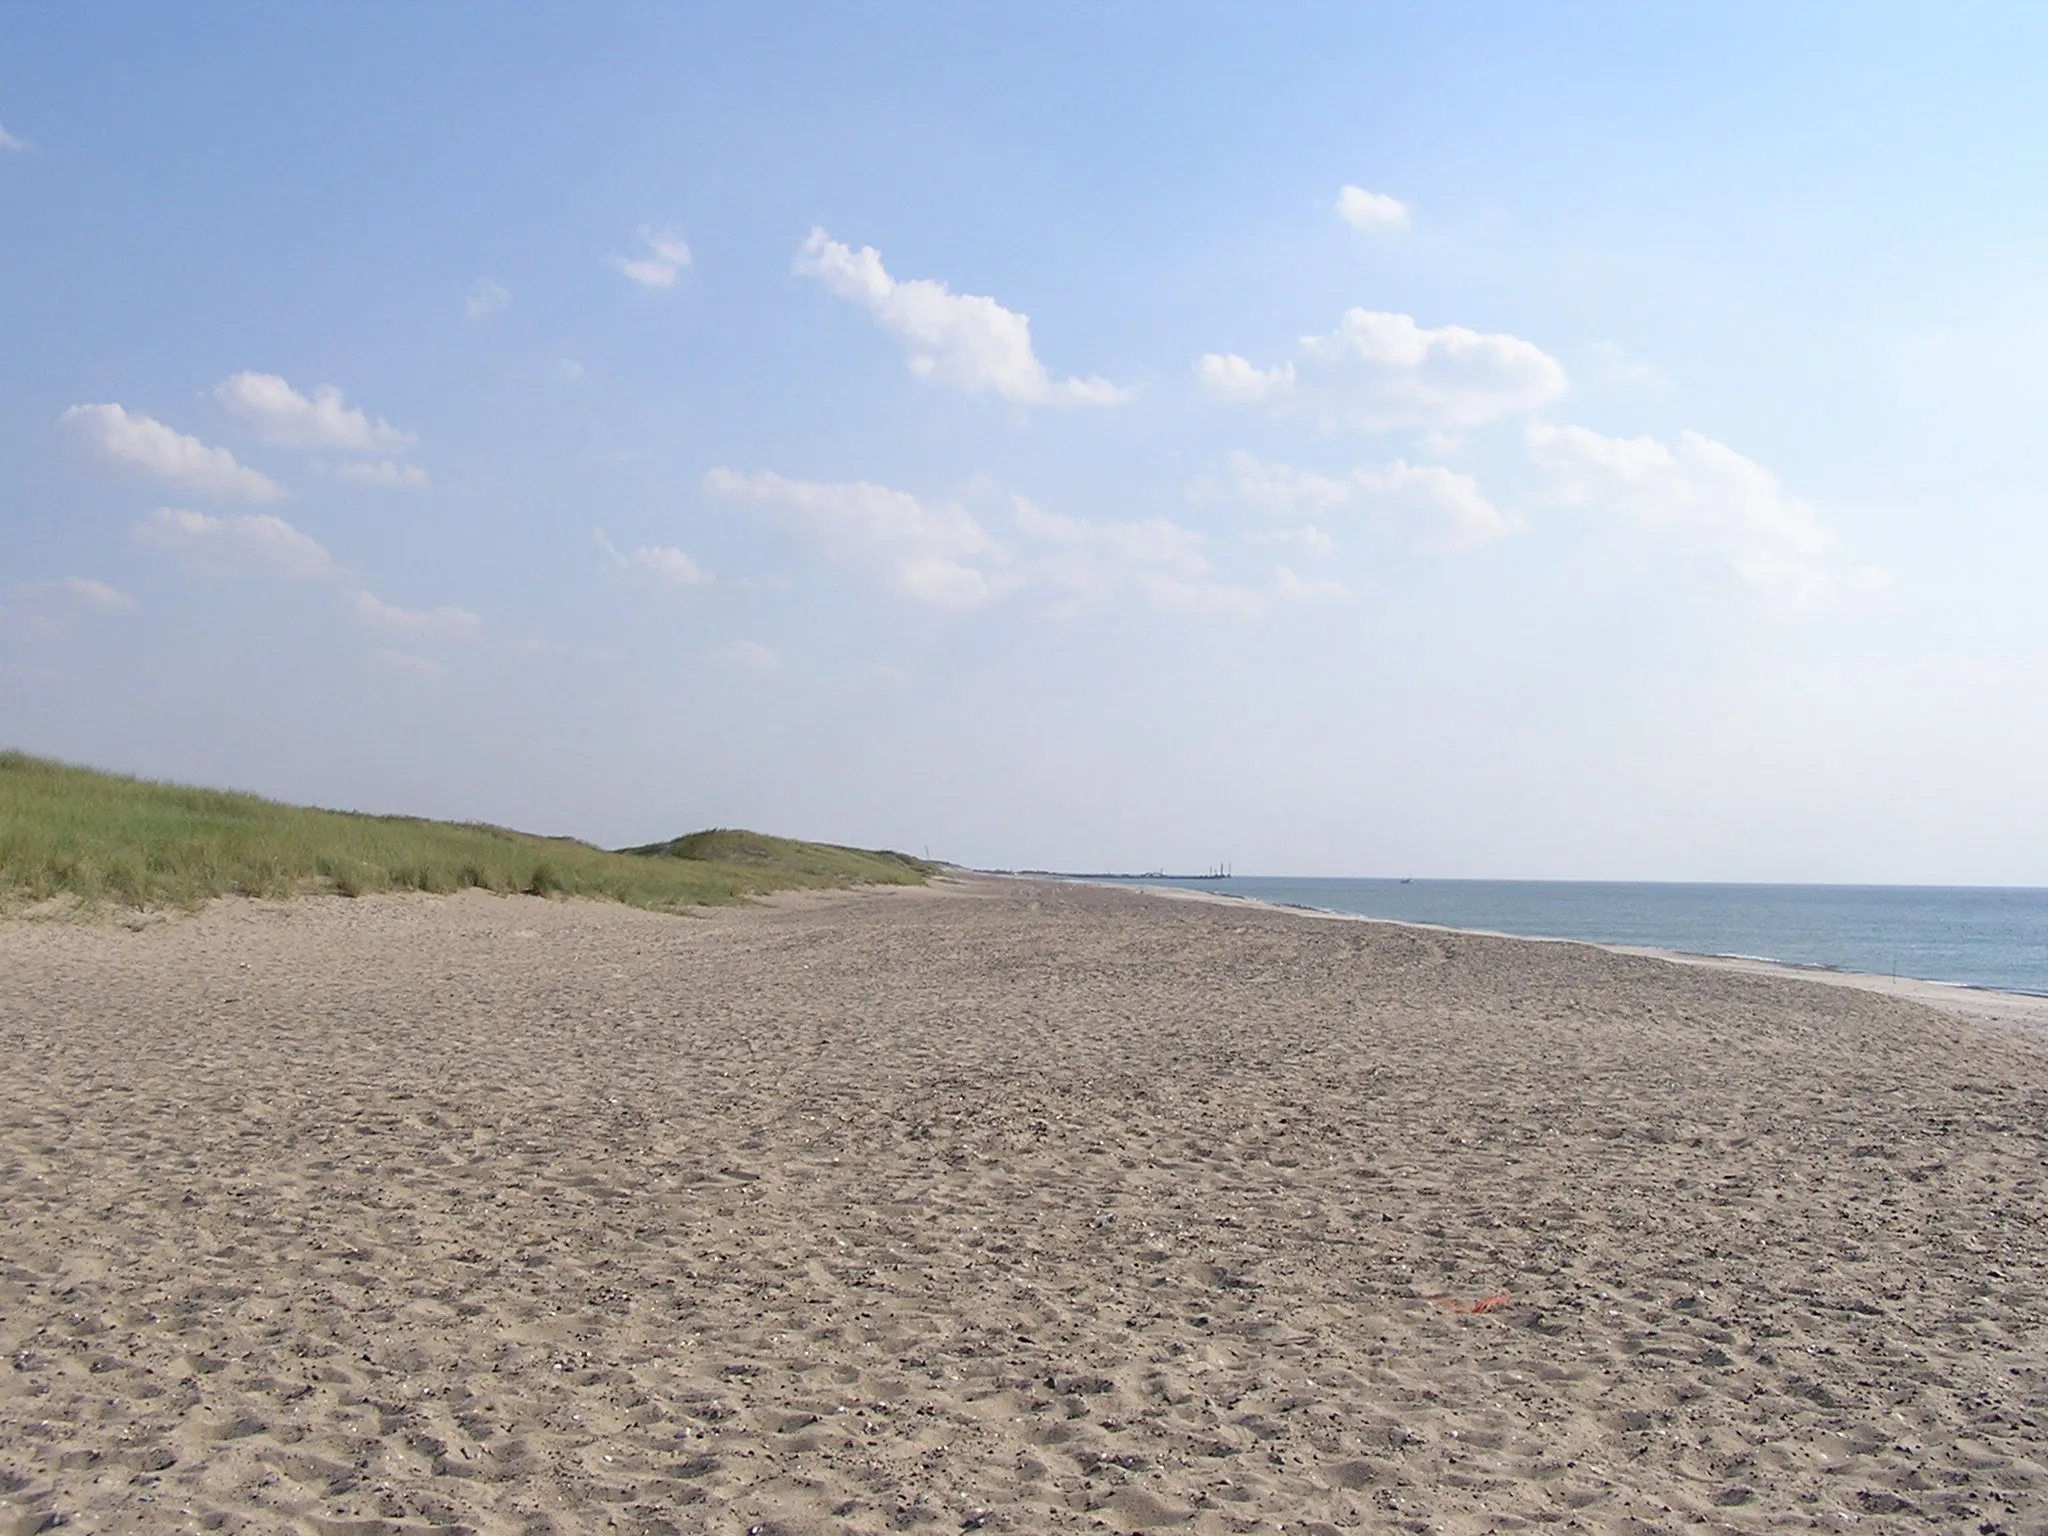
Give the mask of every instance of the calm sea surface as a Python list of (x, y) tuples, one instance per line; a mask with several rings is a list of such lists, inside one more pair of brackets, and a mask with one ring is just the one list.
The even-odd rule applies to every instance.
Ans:
[(1745, 956), (1788, 963), (2048, 995), (2048, 888), (1746, 885), (1235, 877), (1225, 880), (1144, 879), (1127, 883), (1186, 886), (1204, 891), (1351, 914), (1523, 935), (1649, 946), (1700, 954)]

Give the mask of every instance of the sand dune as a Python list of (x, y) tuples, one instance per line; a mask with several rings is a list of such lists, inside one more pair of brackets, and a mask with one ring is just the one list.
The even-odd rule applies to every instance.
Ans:
[(0, 1349), (0, 1535), (44, 1529), (259, 1532), (1076, 1531), (2047, 1529), (2042, 1191), (2048, 1057), (2031, 1038), (1874, 993), (1560, 945), (1462, 936), (1081, 888), (977, 880), (679, 920), (595, 904), (481, 896), (226, 904), (145, 927), (18, 921), (0, 925)]

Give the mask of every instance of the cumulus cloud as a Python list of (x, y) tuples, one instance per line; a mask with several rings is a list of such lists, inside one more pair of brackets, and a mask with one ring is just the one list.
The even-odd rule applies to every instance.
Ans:
[(292, 387), (283, 377), (273, 374), (242, 372), (230, 376), (214, 388), (213, 397), (224, 413), (268, 444), (299, 448), (327, 448), (357, 451), (397, 451), (415, 442), (416, 438), (381, 419), (373, 421), (360, 408), (345, 406), (341, 391), (333, 385), (318, 385), (310, 399)]
[(1283, 464), (1262, 461), (1239, 450), (1229, 455), (1225, 465), (1239, 500), (1270, 515), (1295, 517), (1349, 508), (1399, 531), (1419, 552), (1441, 554), (1458, 553), (1519, 531), (1519, 521), (1492, 505), (1473, 477), (1438, 465), (1412, 465), (1400, 459), (1383, 468), (1362, 468), (1343, 478), (1322, 475)]
[(214, 516), (186, 509), (159, 507), (133, 528), (134, 536), (143, 544), (180, 555), (201, 572), (214, 576), (266, 575), (295, 580), (324, 580), (333, 573), (333, 563), (326, 549), (311, 537), (280, 518), (265, 514)]
[(1337, 203), (1338, 215), (1354, 227), (1371, 233), (1404, 232), (1410, 228), (1410, 214), (1407, 206), (1392, 196), (1368, 191), (1354, 185), (1345, 185), (1340, 191)]
[(358, 589), (347, 594), (346, 601), (352, 616), (366, 627), (383, 633), (421, 638), (467, 639), (475, 635), (482, 626), (478, 615), (458, 607), (442, 606), (427, 610), (409, 610), (382, 601), (367, 591)]
[(1261, 370), (1241, 356), (1234, 354), (1206, 354), (1197, 364), (1198, 380), (1206, 391), (1217, 398), (1235, 403), (1288, 403), (1293, 399), (1296, 383), (1296, 372), (1292, 362), (1284, 362), (1272, 368)]
[(912, 373), (971, 392), (991, 392), (1017, 403), (1103, 405), (1125, 400), (1128, 392), (1098, 377), (1053, 380), (1032, 347), (1029, 317), (1002, 307), (993, 298), (953, 293), (944, 282), (927, 279), (899, 281), (886, 272), (879, 254), (872, 246), (855, 251), (815, 228), (796, 257), (794, 271), (817, 279), (834, 293), (863, 305), (880, 325), (895, 334), (907, 351)]
[(259, 502), (284, 498), (284, 488), (258, 471), (240, 464), (227, 449), (210, 447), (145, 415), (128, 413), (119, 403), (73, 405), (64, 412), (59, 423), (76, 446), (107, 464), (200, 494), (217, 498)]
[(1197, 378), (1211, 394), (1228, 401), (1314, 408), (1328, 425), (1379, 431), (1401, 428), (1465, 428), (1540, 408), (1562, 398), (1569, 385), (1563, 366), (1531, 342), (1503, 333), (1482, 333), (1460, 326), (1422, 328), (1408, 315), (1351, 308), (1331, 333), (1300, 338), (1298, 358), (1265, 370), (1234, 354), (1206, 354), (1197, 365)]
[(387, 459), (379, 461), (345, 463), (323, 470), (347, 481), (381, 487), (424, 488), (428, 483), (428, 474), (420, 465), (400, 464)]
[(610, 263), (626, 277), (645, 288), (661, 289), (673, 286), (681, 271), (692, 265), (692, 254), (687, 243), (678, 237), (666, 233), (658, 234), (643, 225), (639, 235), (652, 254), (645, 257), (631, 258), (614, 256)]
[(501, 312), (508, 307), (512, 299), (511, 291), (492, 278), (484, 277), (477, 280), (465, 294), (464, 309), (471, 320), (480, 320)]
[(1544, 499), (1554, 505), (1606, 513), (1647, 526), (1670, 530), (1698, 544), (1718, 551), (1747, 582), (1812, 596), (1833, 579), (1828, 563), (1837, 541), (1810, 504), (1787, 493), (1771, 470), (1695, 431), (1684, 431), (1669, 445), (1650, 437), (1612, 438), (1582, 427), (1533, 424), (1525, 432), (1529, 457), (1545, 478)]

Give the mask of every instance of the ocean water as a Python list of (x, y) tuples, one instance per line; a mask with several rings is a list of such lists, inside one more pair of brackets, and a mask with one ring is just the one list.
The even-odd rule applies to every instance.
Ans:
[(1647, 946), (1706, 955), (1744, 956), (1803, 966), (1908, 977), (1957, 985), (2048, 995), (2048, 888), (1758, 885), (1239, 877), (1206, 881), (1149, 877), (1120, 883), (1172, 886), (1343, 913), (1521, 935)]

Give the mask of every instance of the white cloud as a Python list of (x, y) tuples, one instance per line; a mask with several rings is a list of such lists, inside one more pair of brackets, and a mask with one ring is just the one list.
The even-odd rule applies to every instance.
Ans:
[(1384, 470), (1360, 470), (1354, 477), (1362, 501), (1392, 515), (1420, 551), (1427, 553), (1458, 553), (1515, 533), (1520, 524), (1496, 508), (1481, 492), (1474, 477), (1434, 465), (1410, 465), (1398, 459)]
[(470, 320), (480, 320), (504, 311), (513, 299), (510, 290), (492, 278), (484, 277), (477, 280), (467, 291), (463, 305)]
[(385, 633), (424, 638), (466, 639), (475, 635), (481, 627), (479, 616), (458, 607), (442, 606), (427, 610), (409, 610), (386, 603), (363, 589), (347, 593), (346, 601), (353, 616), (364, 626)]
[(231, 376), (215, 387), (212, 397), (225, 413), (267, 443), (296, 448), (329, 448), (354, 451), (400, 451), (417, 439), (380, 419), (373, 421), (359, 408), (345, 406), (340, 389), (331, 385), (317, 386), (311, 399), (294, 389), (283, 377), (273, 374), (242, 372)]
[(23, 150), (26, 146), (24, 141), (6, 131), (4, 127), (0, 127), (0, 152), (14, 152)]
[(226, 576), (261, 574), (296, 580), (324, 580), (333, 573), (333, 563), (327, 551), (316, 540), (281, 519), (267, 514), (214, 516), (191, 510), (161, 507), (133, 527), (134, 536), (144, 544), (184, 556), (196, 568), (209, 575)]
[(657, 234), (643, 225), (640, 235), (653, 254), (642, 258), (612, 257), (611, 264), (621, 273), (639, 285), (650, 289), (667, 288), (674, 285), (681, 271), (692, 264), (692, 254), (686, 242), (670, 234)]
[(773, 670), (779, 666), (781, 659), (776, 651), (762, 643), (744, 639), (730, 642), (717, 647), (711, 653), (715, 661), (757, 671)]
[(1258, 369), (1246, 359), (1236, 354), (1207, 354), (1197, 363), (1197, 376), (1203, 388), (1218, 398), (1235, 403), (1261, 403), (1269, 401), (1284, 404), (1292, 399), (1296, 383), (1296, 370), (1290, 361), (1266, 370)]
[(14, 594), (25, 599), (60, 602), (71, 606), (106, 612), (135, 610), (137, 604), (130, 595), (106, 583), (92, 579), (72, 576), (52, 580), (20, 583), (13, 588)]
[(1202, 536), (1162, 518), (1123, 522), (1096, 523), (1042, 510), (1022, 496), (1011, 497), (1013, 520), (1026, 543), (1018, 574), (1022, 582), (1054, 591), (1067, 601), (1106, 599), (1135, 580), (1143, 591), (1159, 600), (1147, 582), (1156, 577), (1168, 582), (1167, 592), (1178, 592), (1172, 585), (1204, 577), (1209, 569)]
[(1535, 424), (1526, 429), (1529, 457), (1547, 480), (1543, 498), (1554, 505), (1598, 511), (1674, 532), (1719, 552), (1745, 580), (1810, 597), (1833, 579), (1827, 565), (1836, 541), (1810, 504), (1787, 493), (1773, 473), (1722, 444), (1693, 431), (1682, 431), (1672, 446), (1650, 438), (1611, 438), (1582, 427)]
[(671, 585), (690, 586), (710, 584), (716, 579), (700, 562), (683, 550), (674, 546), (638, 547), (630, 556), (622, 554), (601, 530), (594, 530), (598, 543), (615, 565)]
[(1062, 548), (1095, 552), (1118, 565), (1150, 565), (1197, 575), (1207, 569), (1207, 561), (1201, 550), (1202, 536), (1162, 518), (1112, 523), (1091, 523), (1065, 515), (1045, 512), (1022, 496), (1011, 497), (1014, 518), (1028, 538)]
[(1163, 518), (1096, 523), (1044, 511), (1020, 496), (1009, 499), (1016, 540), (1006, 545), (956, 502), (925, 499), (871, 483), (824, 484), (789, 480), (771, 473), (744, 474), (715, 468), (704, 479), (706, 491), (722, 499), (757, 505), (817, 540), (831, 557), (851, 565), (875, 568), (899, 595), (939, 606), (971, 608), (1014, 593), (1039, 592), (1063, 606), (1106, 598), (1133, 587), (1156, 604), (1181, 611), (1243, 609), (1235, 589), (1203, 579), (1210, 568), (1200, 535)]
[(1106, 405), (1126, 399), (1128, 392), (1098, 377), (1053, 380), (1032, 348), (1029, 317), (1002, 307), (993, 298), (953, 293), (944, 282), (927, 279), (899, 281), (888, 274), (876, 249), (867, 246), (856, 252), (815, 228), (796, 257), (794, 272), (819, 279), (834, 293), (859, 303), (904, 345), (912, 373), (971, 392), (992, 392), (1017, 403)]
[(1389, 195), (1370, 192), (1353, 185), (1345, 185), (1340, 192), (1336, 208), (1340, 217), (1355, 227), (1371, 233), (1399, 231), (1404, 232), (1410, 228), (1410, 214), (1406, 205)]
[(132, 415), (117, 403), (74, 405), (64, 412), (59, 422), (75, 443), (105, 462), (207, 496), (258, 502), (284, 498), (284, 488), (260, 472), (239, 464), (227, 449), (208, 447), (195, 437), (179, 433), (146, 415)]
[(673, 546), (638, 547), (630, 558), (630, 565), (668, 584), (682, 586), (704, 585), (712, 582), (713, 576), (696, 559), (681, 549)]
[(1240, 500), (1266, 513), (1293, 515), (1323, 511), (1346, 503), (1355, 490), (1351, 483), (1279, 463), (1262, 461), (1239, 449), (1230, 454), (1225, 463)]
[(1474, 477), (1438, 465), (1413, 465), (1398, 459), (1384, 469), (1362, 468), (1341, 479), (1259, 459), (1237, 450), (1225, 462), (1240, 501), (1273, 515), (1295, 517), (1348, 506), (1397, 529), (1420, 552), (1438, 554), (1461, 552), (1520, 530), (1518, 520), (1496, 508), (1482, 493)]
[(397, 463), (387, 459), (381, 461), (343, 463), (325, 471), (345, 480), (357, 483), (383, 487), (424, 488), (428, 483), (428, 474), (421, 466)]
[(1481, 333), (1458, 325), (1424, 329), (1407, 315), (1352, 308), (1331, 333), (1300, 338), (1298, 361), (1263, 370), (1235, 354), (1203, 356), (1196, 368), (1202, 384), (1218, 398), (1243, 403), (1269, 402), (1284, 409), (1299, 404), (1314, 408), (1327, 424), (1369, 430), (1471, 427), (1547, 405), (1564, 396), (1569, 384), (1561, 364), (1532, 343), (1503, 333)]
[(816, 538), (833, 558), (851, 563), (882, 563), (893, 585), (905, 595), (945, 606), (974, 606), (997, 594), (998, 586), (983, 569), (967, 562), (976, 557), (1001, 555), (994, 541), (975, 519), (956, 503), (928, 501), (873, 483), (820, 483), (790, 480), (768, 471), (749, 475), (717, 467), (703, 477), (706, 491), (721, 499), (760, 506)]

